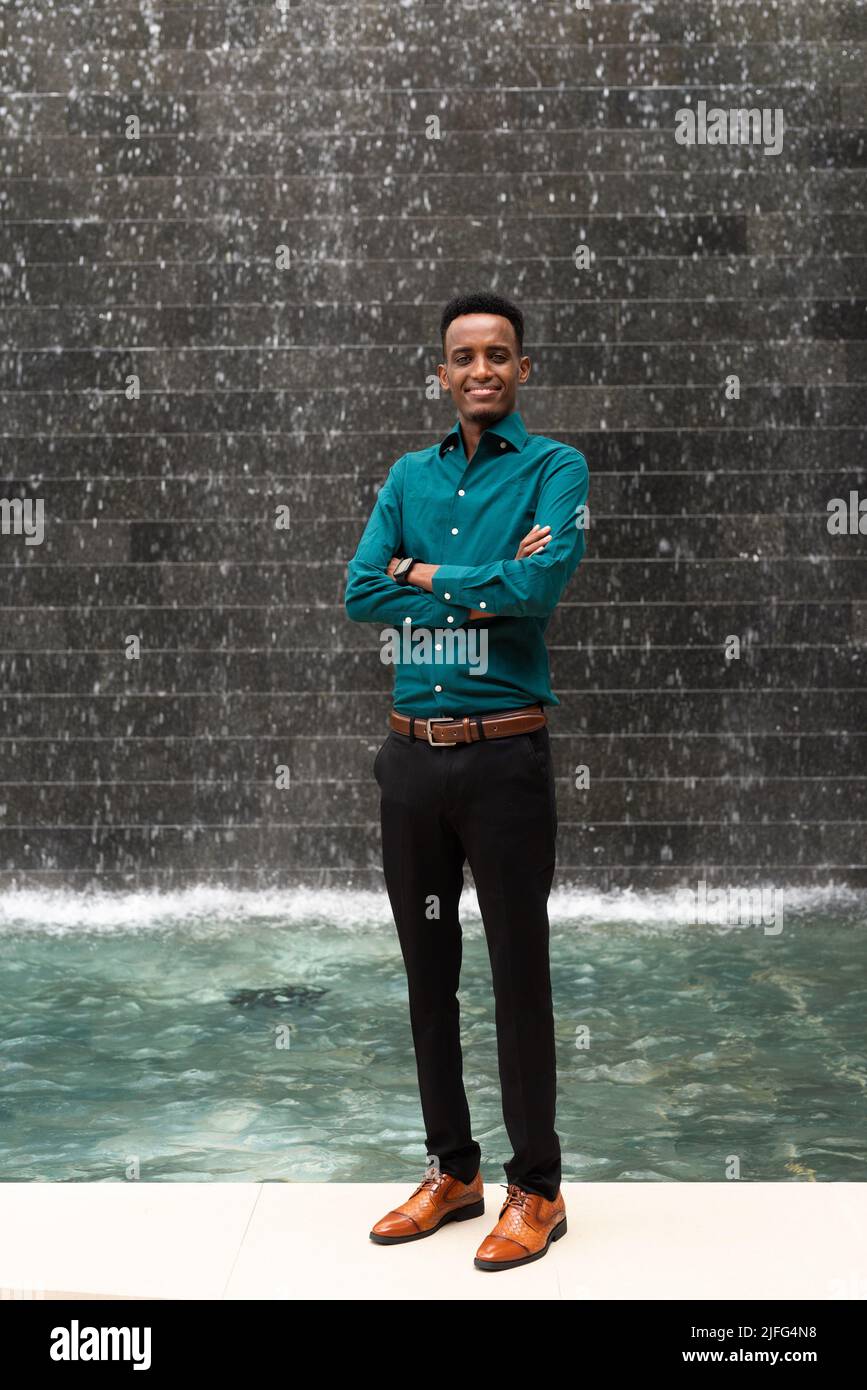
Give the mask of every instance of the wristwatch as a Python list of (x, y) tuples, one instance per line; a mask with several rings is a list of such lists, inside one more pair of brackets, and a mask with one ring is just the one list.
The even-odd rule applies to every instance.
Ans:
[(408, 583), (409, 572), (416, 560), (412, 557), (405, 557), (400, 560), (393, 573), (393, 578), (398, 584), (405, 585)]

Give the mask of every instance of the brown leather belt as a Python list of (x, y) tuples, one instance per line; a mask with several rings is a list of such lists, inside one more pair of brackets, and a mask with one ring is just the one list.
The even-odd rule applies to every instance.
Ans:
[(492, 738), (499, 738), (532, 731), (547, 724), (547, 718), (542, 705), (531, 705), (508, 711), (499, 711), (490, 715), (438, 716), (427, 718), (404, 715), (392, 709), (389, 716), (391, 729), (410, 737), (411, 729), (417, 739), (425, 739), (431, 746), (446, 747)]

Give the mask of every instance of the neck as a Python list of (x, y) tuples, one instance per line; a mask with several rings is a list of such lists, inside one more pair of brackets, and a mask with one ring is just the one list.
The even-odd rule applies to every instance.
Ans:
[(494, 419), (483, 422), (479, 422), (460, 418), (460, 428), (466, 456), (469, 461), (475, 452), (482, 434), (489, 426), (497, 423), (511, 412), (507, 411)]
[(476, 422), (469, 422), (462, 420), (460, 426), (465, 453), (468, 461), (471, 459), (478, 445), (484, 427)]

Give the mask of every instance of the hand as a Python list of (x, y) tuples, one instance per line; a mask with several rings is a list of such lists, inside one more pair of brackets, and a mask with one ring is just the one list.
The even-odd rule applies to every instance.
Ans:
[[(523, 559), (542, 550), (550, 539), (550, 526), (539, 527), (536, 523), (531, 530), (521, 541), (515, 559)], [(495, 618), (496, 614), (476, 609), (471, 609), (468, 614), (468, 620), (472, 620), (484, 618)]]
[(525, 558), (542, 550), (544, 546), (550, 539), (550, 526), (541, 527), (536, 523), (521, 541), (515, 559), (517, 560)]

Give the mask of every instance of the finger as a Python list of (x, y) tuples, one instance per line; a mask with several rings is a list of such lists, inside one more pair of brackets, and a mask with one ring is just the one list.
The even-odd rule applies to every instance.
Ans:
[(519, 551), (520, 553), (520, 548), (538, 539), (540, 531), (539, 525), (535, 525), (522, 539), (519, 546)]
[(534, 525), (530, 532), (521, 540), (516, 558), (523, 558), (525, 554), (532, 553), (527, 547), (536, 547), (540, 542), (545, 543), (551, 539), (550, 526), (541, 527)]

